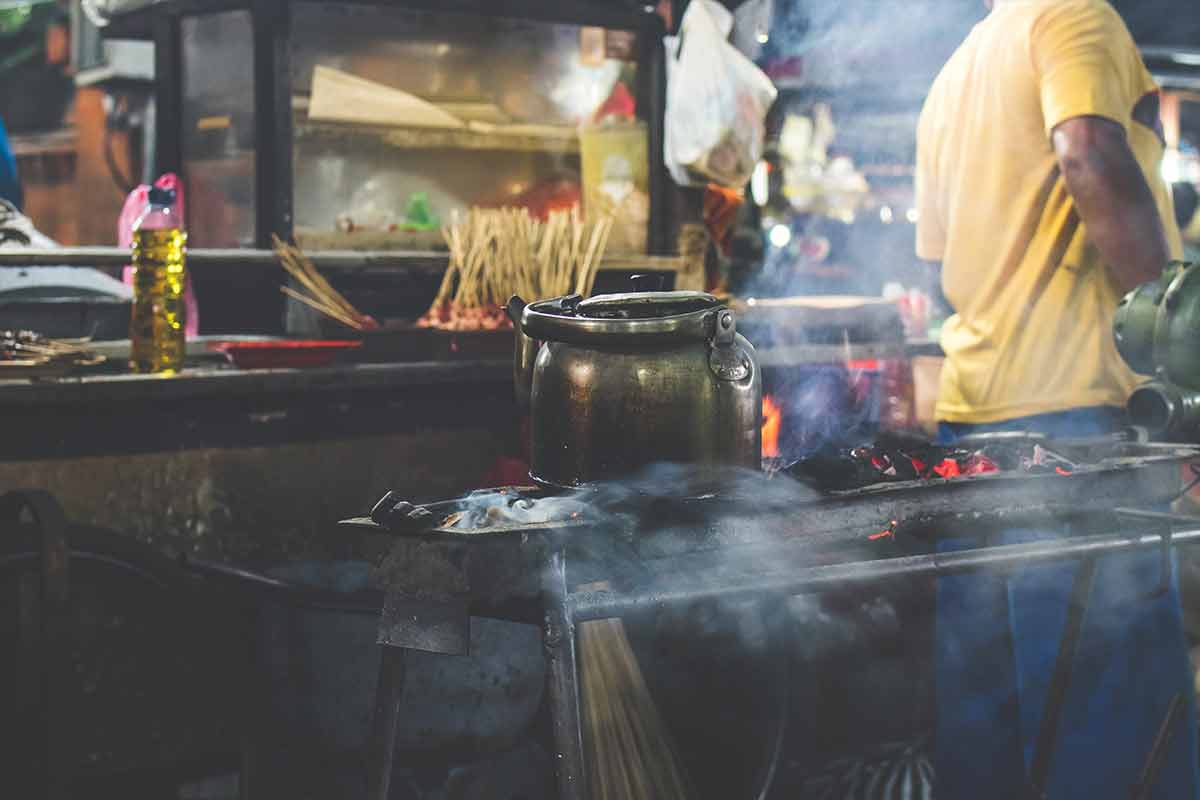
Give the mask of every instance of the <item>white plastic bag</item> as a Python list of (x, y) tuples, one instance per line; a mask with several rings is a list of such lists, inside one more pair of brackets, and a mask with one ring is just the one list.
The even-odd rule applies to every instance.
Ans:
[(664, 159), (673, 179), (681, 185), (701, 185), (712, 182), (735, 189), (744, 186), (762, 155), (766, 115), (777, 94), (772, 82), (756, 65), (726, 40), (732, 27), (732, 14), (715, 0), (691, 0), (683, 19), (679, 36), (664, 39), (667, 64), (667, 97), (664, 139)]
[(158, 0), (81, 0), (81, 8), (94, 25), (100, 28), (106, 27), (114, 16), (136, 10), (152, 4)]

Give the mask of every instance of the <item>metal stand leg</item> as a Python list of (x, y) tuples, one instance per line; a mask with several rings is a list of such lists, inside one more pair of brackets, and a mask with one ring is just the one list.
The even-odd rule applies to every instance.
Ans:
[(1169, 704), (1167, 713), (1155, 737), (1139, 780), (1133, 789), (1131, 795), (1136, 800), (1150, 800), (1165, 758), (1166, 751), (1174, 736), (1176, 723), (1185, 706), (1183, 693), (1176, 693)]
[(1036, 800), (1043, 798), (1050, 775), (1054, 752), (1057, 745), (1058, 729), (1078, 650), (1087, 608), (1097, 568), (1097, 558), (1091, 557), (1083, 560), (1075, 577), (1063, 632), (1032, 757), (1030, 771), (1031, 796)]
[[(41, 571), (39, 585), (23, 587), (20, 620), (24, 655), (19, 663), (24, 671), (23, 687), (18, 705), (24, 712), (21, 725), (25, 725), (32, 746), (19, 756), (18, 770), (28, 771), (30, 797), (38, 796), (52, 800), (71, 797), (71, 781), (76, 765), (75, 753), (70, 743), (74, 706), (70, 695), (76, 691), (77, 679), (72, 673), (69, 655), (71, 628), (70, 612), (69, 549), (66, 537), (67, 522), (61, 507), (49, 493), (37, 490), (0, 494), (0, 523), (16, 524), (24, 508), (30, 511), (41, 536)], [(25, 741), (15, 743), (19, 750), (24, 750)]]
[(585, 778), (574, 622), (568, 609), (564, 555), (559, 551), (551, 555), (545, 573), (543, 596), (544, 616), (543, 643), (547, 667), (547, 687), (560, 800), (587, 800), (588, 793)]
[(390, 788), (402, 694), (405, 678), (405, 649), (383, 645), (373, 715), (368, 757), (368, 800), (387, 800)]

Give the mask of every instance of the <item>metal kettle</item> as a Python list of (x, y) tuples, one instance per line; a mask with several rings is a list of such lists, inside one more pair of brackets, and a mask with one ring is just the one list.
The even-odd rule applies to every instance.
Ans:
[(1126, 404), (1132, 424), (1147, 429), (1153, 434), (1171, 439), (1193, 441), (1200, 439), (1200, 364), (1195, 355), (1200, 345), (1200, 265), (1183, 262), (1170, 262), (1159, 280), (1145, 283), (1128, 293), (1120, 302), (1114, 318), (1113, 331), (1117, 349), (1132, 370), (1155, 378), (1135, 388)]
[(701, 292), (648, 292), (594, 296), (586, 300), (576, 294), (528, 304), (513, 296), (507, 308), (515, 327), (514, 378), (518, 400), (531, 414), (531, 477), (546, 486), (569, 487), (627, 476), (648, 465), (663, 462), (761, 468), (761, 376), (753, 346), (736, 331), (734, 313), (713, 296)]

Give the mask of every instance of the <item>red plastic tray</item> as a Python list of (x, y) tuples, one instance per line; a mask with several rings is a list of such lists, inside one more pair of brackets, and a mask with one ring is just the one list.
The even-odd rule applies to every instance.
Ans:
[(279, 340), (277, 341), (219, 342), (210, 345), (210, 349), (221, 352), (239, 369), (295, 368), (327, 366), (343, 353), (361, 346), (361, 341), (343, 340)]

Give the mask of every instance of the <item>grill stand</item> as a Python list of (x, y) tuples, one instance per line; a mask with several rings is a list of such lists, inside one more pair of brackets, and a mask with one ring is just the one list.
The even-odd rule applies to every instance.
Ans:
[[(372, 800), (388, 800), (406, 672), (405, 654), (408, 649), (450, 655), (466, 655), (469, 651), (469, 608), (466, 598), (460, 595), (416, 597), (410, 591), (392, 592), (386, 597), (378, 642), (382, 648), (368, 752), (368, 797)], [(585, 763), (583, 753), (575, 623), (570, 610), (566, 573), (566, 558), (561, 548), (536, 548), (540, 562), (541, 585), (537, 600), (541, 610), (542, 641), (546, 670), (546, 694), (551, 722), (559, 798), (563, 800), (586, 800)], [(452, 583), (466, 582), (470, 570), (460, 560), (439, 554), (431, 559), (443, 567), (452, 562), (458, 570)], [(501, 618), (523, 617), (519, 609), (489, 606), (487, 615)], [(421, 555), (431, 557), (427, 550)]]
[(1046, 703), (1035, 742), (1030, 767), (1030, 800), (1044, 800), (1046, 785), (1049, 779), (1058, 737), (1058, 728), (1071, 680), (1097, 568), (1097, 557), (1085, 557), (1074, 578), (1066, 619), (1048, 691)]
[[(920, 577), (933, 577), (972, 571), (1006, 569), (1073, 558), (1086, 559), (1074, 595), (1084, 596), (1096, 558), (1105, 554), (1200, 541), (1200, 522), (1170, 515), (1120, 511), (1122, 515), (1142, 519), (1150, 533), (1119, 532), (940, 553), (801, 567), (781, 557), (771, 570), (746, 576), (722, 574), (713, 577), (671, 574), (633, 592), (593, 591), (570, 592), (567, 588), (567, 554), (563, 545), (524, 548), (525, 568), (541, 578), (536, 595), (543, 627), (543, 643), (547, 669), (547, 699), (554, 740), (554, 756), (560, 800), (588, 800), (576, 658), (575, 623), (588, 620), (623, 617), (637, 611), (701, 599), (779, 596), (820, 593)], [(384, 645), (370, 746), (370, 800), (387, 800), (404, 679), (404, 648), (462, 654), (454, 645), (439, 649), (428, 646), (446, 632), (437, 622), (467, 612), (462, 596), (445, 596), (423, 602), (424, 613), (397, 620), (395, 613), (400, 607), (412, 611), (416, 606), (385, 603), (379, 643)], [(1062, 642), (1051, 693), (1039, 735), (1035, 768), (1029, 783), (1034, 791), (1049, 771), (1061, 702), (1069, 681), (1079, 627), (1086, 608), (1074, 601)], [(514, 619), (493, 595), (479, 598), (472, 591), (471, 613)], [(465, 575), (470, 572), (469, 559), (439, 557), (442, 563), (454, 563)], [(1146, 792), (1156, 773), (1153, 753), (1140, 789)], [(496, 574), (512, 575), (513, 564), (494, 564)], [(397, 625), (406, 624), (409, 636), (397, 636)], [(460, 539), (443, 546), (449, 550), (464, 546)]]
[(383, 645), (372, 718), (371, 738), (368, 744), (368, 798), (385, 800), (389, 797), (396, 741), (396, 734), (400, 718), (402, 694), (405, 679), (406, 653), (404, 648)]
[(563, 553), (559, 551), (551, 555), (545, 571), (543, 644), (547, 666), (547, 683), (558, 787), (560, 800), (586, 800), (587, 789), (582, 739), (581, 711), (578, 678), (575, 622), (571, 614), (566, 581), (566, 561)]

